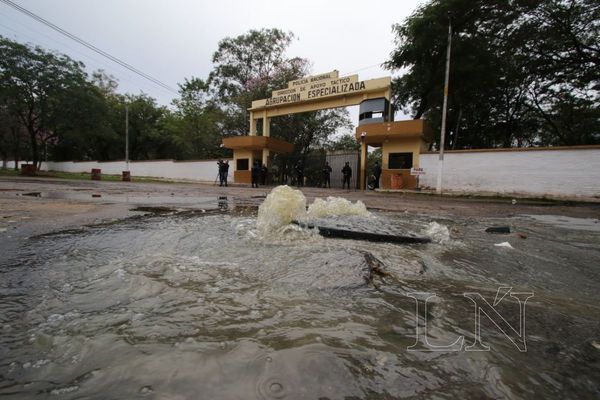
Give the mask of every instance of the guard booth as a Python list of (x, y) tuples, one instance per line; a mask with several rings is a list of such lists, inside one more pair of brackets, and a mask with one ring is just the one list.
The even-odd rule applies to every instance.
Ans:
[[(428, 150), (430, 144), (433, 140), (433, 132), (423, 119), (391, 122), (384, 122), (374, 121), (367, 115), (360, 121), (355, 133), (356, 138), (361, 144), (361, 165), (366, 165), (368, 146), (381, 147), (382, 153), (382, 173), (379, 186), (383, 189), (414, 189), (417, 185), (417, 178), (411, 175), (411, 168), (418, 168), (420, 153)], [(361, 176), (361, 188), (365, 188), (366, 176)]]
[(270, 172), (271, 168), (271, 153), (288, 153), (292, 152), (294, 147), (291, 143), (278, 139), (267, 136), (256, 136), (256, 134), (251, 136), (240, 136), (224, 138), (223, 143), (225, 148), (233, 149), (234, 167), (234, 182), (251, 184), (251, 169), (256, 159), (260, 165), (265, 164)]

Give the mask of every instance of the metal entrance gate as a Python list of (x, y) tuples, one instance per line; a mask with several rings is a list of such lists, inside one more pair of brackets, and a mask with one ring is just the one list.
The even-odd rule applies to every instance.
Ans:
[(342, 168), (343, 168), (346, 162), (348, 162), (352, 170), (352, 175), (350, 183), (350, 188), (358, 188), (360, 168), (360, 161), (359, 152), (351, 152), (344, 150), (338, 151), (328, 152), (325, 157), (332, 169), (331, 178), (331, 188), (342, 188), (343, 180)]

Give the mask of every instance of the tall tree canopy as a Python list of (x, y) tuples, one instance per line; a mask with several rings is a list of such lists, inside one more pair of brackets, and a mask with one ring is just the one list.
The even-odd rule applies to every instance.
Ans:
[[(88, 76), (84, 65), (66, 56), (0, 37), (0, 154), (5, 162), (10, 157), (17, 159), (27, 158), (38, 164), (44, 158), (55, 160), (108, 160), (123, 159), (125, 155), (125, 108), (129, 109), (129, 155), (132, 160), (165, 158), (188, 159), (215, 158), (230, 155), (230, 151), (222, 147), (222, 137), (228, 135), (246, 135), (250, 131), (248, 110), (253, 100), (268, 97), (273, 90), (283, 87), (290, 81), (309, 74), (310, 64), (306, 59), (287, 57), (285, 53), (293, 38), (293, 34), (276, 29), (251, 30), (237, 37), (222, 39), (213, 58), (214, 68), (206, 80), (193, 77), (180, 84), (179, 94), (170, 107), (159, 106), (155, 99), (145, 94), (117, 94), (117, 80), (103, 71), (97, 71)], [(350, 125), (346, 110), (330, 110), (282, 117), (272, 120), (271, 133), (295, 144), (295, 153), (275, 160), (283, 165), (304, 157), (317, 145), (325, 143), (331, 134)]]
[(217, 102), (226, 114), (226, 123), (224, 127), (229, 135), (246, 135), (249, 131), (249, 119), (247, 110), (253, 100), (269, 97), (271, 91), (279, 88), (288, 81), (306, 75), (308, 71), (308, 61), (300, 58), (286, 58), (285, 52), (294, 38), (293, 34), (276, 29), (252, 30), (245, 34), (232, 38), (225, 38), (219, 42), (217, 51), (213, 55), (214, 68), (209, 77), (208, 82), (214, 90), (214, 96)]
[(448, 126), (451, 133), (447, 144), (450, 148), (593, 144), (600, 142), (600, 14), (600, 4), (595, 0), (433, 0), (422, 6), (401, 24), (394, 25), (397, 46), (386, 65), (389, 69), (407, 71), (393, 82), (396, 105), (417, 118), (427, 117), (439, 136), (448, 24), (451, 20), (453, 30), (450, 78)]
[(179, 151), (180, 158), (188, 159), (219, 158), (229, 155), (227, 149), (222, 148), (223, 129), (225, 117), (221, 110), (210, 97), (208, 84), (200, 78), (191, 78), (184, 81), (180, 86), (180, 97), (173, 102), (176, 109), (172, 122)]
[(40, 159), (40, 147), (50, 142), (55, 142), (68, 114), (69, 106), (72, 98), (77, 97), (90, 88), (82, 64), (73, 60), (66, 56), (48, 52), (38, 47), (32, 47), (20, 44), (0, 37), (0, 98), (3, 102), (2, 107), (14, 118), (18, 119), (23, 129), (27, 132), (30, 142), (32, 160), (36, 165)]
[[(215, 101), (224, 113), (223, 128), (228, 135), (247, 135), (249, 131), (249, 114), (247, 110), (253, 100), (271, 97), (272, 91), (286, 86), (287, 82), (308, 75), (310, 68), (309, 60), (301, 58), (287, 58), (285, 53), (294, 38), (293, 34), (277, 29), (262, 29), (250, 31), (234, 38), (227, 38), (222, 40), (213, 56), (214, 70), (210, 74), (208, 82), (211, 88)], [(300, 158), (304, 158), (316, 144), (323, 144), (328, 137), (340, 129), (349, 128), (350, 124), (347, 111), (343, 109), (312, 112), (275, 118), (271, 124), (271, 135), (289, 141), (295, 145), (295, 150), (292, 155), (276, 157), (275, 161), (281, 171)]]

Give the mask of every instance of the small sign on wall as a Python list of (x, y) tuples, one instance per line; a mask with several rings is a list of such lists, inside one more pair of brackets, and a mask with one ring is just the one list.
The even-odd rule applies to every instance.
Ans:
[(415, 167), (411, 168), (410, 173), (412, 176), (416, 176), (425, 175), (425, 173), (424, 168), (413, 168)]

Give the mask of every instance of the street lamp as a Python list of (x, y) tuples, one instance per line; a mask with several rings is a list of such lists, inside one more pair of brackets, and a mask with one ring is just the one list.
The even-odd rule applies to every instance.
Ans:
[(128, 111), (128, 105), (125, 105), (125, 137), (126, 141), (125, 145), (125, 155), (126, 167), (126, 171), (129, 171), (129, 132)]
[(441, 126), (441, 133), (439, 155), (438, 170), (436, 191), (438, 195), (442, 193), (442, 185), (443, 163), (444, 158), (445, 136), (446, 125), (447, 105), (448, 95), (449, 73), (450, 66), (451, 46), (452, 25), (449, 17), (448, 34), (447, 54), (446, 61), (445, 79), (444, 90), (444, 95)]

